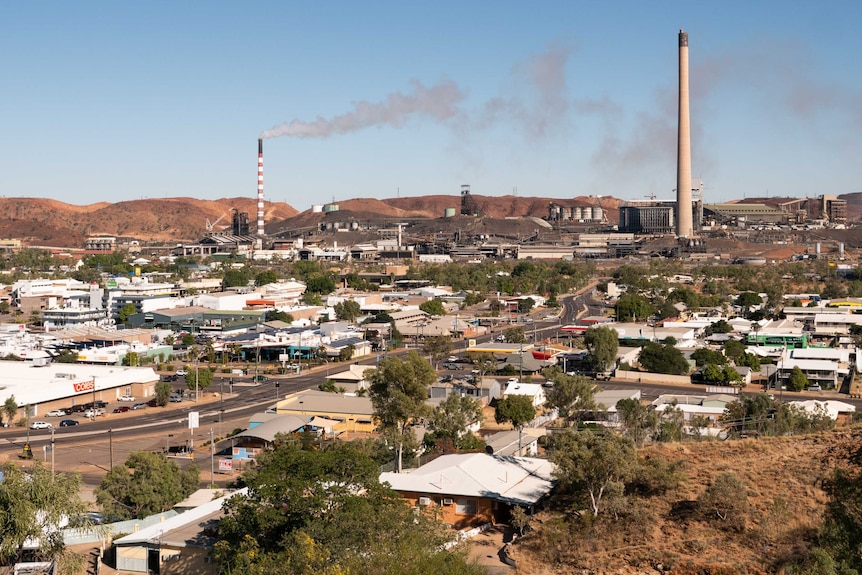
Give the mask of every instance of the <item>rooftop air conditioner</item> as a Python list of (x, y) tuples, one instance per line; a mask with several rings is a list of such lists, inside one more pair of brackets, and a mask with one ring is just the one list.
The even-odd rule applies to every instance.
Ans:
[(443, 504), (446, 505), (452, 505), (454, 502), (455, 501), (451, 498), (444, 498), (443, 500)]
[(418, 500), (418, 504), (421, 506), (425, 506), (430, 505), (431, 501), (432, 500), (428, 497), (420, 497)]

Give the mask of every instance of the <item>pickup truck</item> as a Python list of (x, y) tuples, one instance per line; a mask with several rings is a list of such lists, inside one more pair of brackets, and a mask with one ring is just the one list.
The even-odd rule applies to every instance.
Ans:
[(100, 416), (105, 416), (105, 410), (100, 408), (94, 408), (96, 409), (91, 408), (84, 412), (84, 417), (89, 418)]

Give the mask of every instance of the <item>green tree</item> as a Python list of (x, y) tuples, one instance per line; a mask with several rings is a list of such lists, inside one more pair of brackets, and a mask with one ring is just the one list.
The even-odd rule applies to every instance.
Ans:
[(430, 356), (436, 368), (438, 363), (452, 352), (453, 346), (452, 341), (450, 337), (441, 335), (442, 336), (427, 336), (423, 342), (423, 351)]
[(417, 447), (415, 436), (410, 428), (411, 424), (428, 415), (430, 410), (425, 401), (428, 397), (428, 387), (436, 381), (436, 374), (432, 366), (414, 350), (403, 357), (387, 357), (379, 362), (377, 368), (367, 373), (370, 384), (369, 391), (373, 407), (382, 432), (395, 445), (395, 472), (402, 472), (402, 460), (405, 447)]
[(648, 300), (642, 296), (631, 293), (627, 293), (620, 297), (615, 306), (615, 313), (617, 321), (626, 322), (631, 321), (644, 320), (656, 312)]
[(734, 473), (723, 473), (717, 477), (698, 498), (697, 505), (701, 514), (706, 520), (716, 524), (724, 529), (735, 531), (743, 531), (745, 527), (749, 506), (746, 486)]
[(334, 279), (330, 273), (315, 273), (310, 275), (306, 280), (306, 293), (310, 292), (318, 294), (328, 294), (334, 291), (336, 287)]
[(634, 476), (637, 469), (637, 458), (634, 446), (630, 440), (612, 432), (599, 435), (588, 431), (575, 431), (570, 429), (553, 437), (551, 460), (557, 465), (554, 475), (559, 482), (560, 488), (574, 497), (576, 510), (587, 506), (594, 517), (600, 514), (607, 499), (619, 499), (624, 497), (625, 482)]
[(14, 422), (14, 420), (17, 415), (19, 406), (15, 399), (14, 395), (12, 395), (6, 399), (3, 405), (3, 413), (5, 417), (6, 422), (11, 426)]
[(736, 304), (746, 310), (754, 306), (762, 304), (763, 302), (762, 298), (758, 294), (751, 292), (741, 292), (735, 301)]
[(701, 372), (703, 381), (714, 383), (724, 383), (724, 371), (722, 367), (713, 363), (709, 363), (704, 366)]
[(442, 316), (446, 314), (445, 308), (444, 308), (442, 300), (435, 298), (421, 303), (419, 306), (420, 310), (432, 316)]
[(105, 514), (123, 519), (142, 518), (169, 510), (196, 490), (199, 484), (199, 469), (194, 465), (182, 469), (173, 461), (168, 460), (165, 455), (141, 451), (131, 453), (124, 466), (116, 466), (108, 472), (96, 490), (96, 500), (103, 510)]
[(195, 342), (194, 336), (191, 334), (187, 333), (182, 336), (181, 341), (181, 345), (185, 346), (186, 347), (193, 346)]
[(723, 347), (725, 356), (735, 361), (741, 356), (745, 353), (746, 347), (742, 342), (735, 340), (730, 340), (725, 343)]
[(121, 324), (127, 325), (130, 316), (136, 314), (137, 312), (135, 305), (132, 303), (128, 303), (121, 308), (118, 313), (118, 319)]
[(532, 298), (526, 297), (528, 298), (518, 299), (518, 312), (522, 314), (527, 314), (532, 310), (535, 305), (535, 300)]
[(472, 436), (467, 427), (482, 419), (482, 408), (478, 401), (468, 396), (462, 396), (456, 393), (452, 393), (435, 408), (431, 418), (431, 426), (437, 437), (449, 438), (456, 449), (472, 446), (475, 442), (467, 439)]
[(727, 357), (719, 351), (711, 350), (707, 348), (698, 348), (691, 354), (691, 358), (694, 359), (697, 366), (703, 366), (707, 364), (722, 365), (727, 364)]
[(584, 342), (587, 348), (591, 365), (599, 372), (605, 372), (612, 368), (615, 363), (619, 345), (618, 334), (614, 329), (604, 326), (595, 326), (587, 329), (584, 338)]
[(807, 388), (809, 384), (809, 380), (799, 366), (794, 366), (791, 372), (788, 384), (788, 389), (795, 392), (801, 391)]
[(282, 321), (286, 323), (291, 323), (294, 321), (294, 317), (290, 314), (281, 310), (267, 310), (265, 314), (265, 321), (269, 322), (272, 321)]
[(651, 409), (644, 405), (639, 400), (632, 398), (628, 398), (619, 400), (616, 405), (617, 414), (624, 434), (632, 440), (636, 445), (640, 445), (650, 436), (652, 431), (656, 429), (658, 425), (658, 417), (654, 409)]
[(535, 418), (536, 410), (531, 397), (524, 395), (510, 395), (498, 400), (495, 410), (495, 421), (498, 423), (511, 423), (515, 429), (518, 429)]
[(507, 343), (526, 343), (527, 341), (523, 326), (516, 326), (504, 330), (503, 335)]
[(185, 378), (188, 390), (203, 390), (207, 388), (212, 384), (214, 375), (212, 371), (207, 367), (192, 367), (186, 369), (186, 373)]
[(320, 450), (305, 451), (297, 443), (278, 436), (274, 448), (259, 455), (255, 466), (242, 475), (241, 483), (250, 488), (247, 494), (235, 496), (225, 504), (225, 515), (219, 523), (219, 540), (213, 553), (223, 573), (247, 573), (257, 575), (337, 575), (347, 573), (409, 573), (413, 575), (451, 574), (456, 575), (480, 575), (481, 568), (469, 563), (460, 549), (449, 551), (443, 545), (449, 536), (430, 514), (416, 513), (395, 493), (379, 482), (378, 464), (368, 454), (364, 446), (356, 442), (337, 442)]
[(688, 373), (689, 369), (688, 363), (680, 351), (672, 345), (648, 342), (642, 349), (639, 355), (638, 362), (648, 372), (676, 375), (684, 375)]
[(244, 267), (240, 269), (236, 269), (230, 268), (225, 270), (222, 282), (222, 288), (235, 287), (243, 287), (249, 285), (250, 277), (248, 270)]
[(263, 286), (268, 284), (277, 283), (279, 279), (278, 273), (273, 269), (269, 269), (262, 271), (255, 275), (255, 286)]
[(69, 349), (65, 349), (60, 351), (60, 353), (52, 359), (52, 363), (78, 363), (78, 353), (74, 350)]
[(705, 332), (707, 336), (715, 334), (721, 334), (733, 332), (733, 328), (726, 320), (722, 319), (706, 327)]
[(65, 547), (62, 530), (65, 522), (70, 518), (86, 517), (87, 505), (79, 498), (82, 485), (79, 474), (54, 473), (36, 460), (27, 470), (11, 462), (6, 462), (0, 468), (4, 476), (0, 488), (0, 564), (9, 565), (25, 559), (24, 543), (28, 540), (39, 541), (34, 560), (43, 561), (61, 560), (69, 554)]
[(564, 419), (568, 424), (572, 421), (577, 421), (583, 412), (595, 410), (596, 406), (594, 399), (597, 387), (593, 382), (582, 376), (570, 376), (564, 373), (558, 368), (552, 368), (543, 372), (547, 380), (554, 383), (547, 392), (547, 398), (546, 405), (551, 408), (556, 408), (560, 417)]
[(155, 397), (158, 405), (163, 406), (167, 405), (169, 401), (172, 391), (172, 387), (170, 383), (161, 381), (155, 385)]
[(353, 300), (347, 300), (335, 304), (334, 309), (337, 318), (344, 321), (353, 322), (361, 315), (361, 307), (359, 303)]

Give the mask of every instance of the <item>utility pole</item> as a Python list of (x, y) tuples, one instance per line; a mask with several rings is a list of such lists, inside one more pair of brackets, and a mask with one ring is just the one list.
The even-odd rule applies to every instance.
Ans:
[(211, 458), (211, 478), (210, 487), (212, 488), (214, 485), (214, 442), (213, 429), (212, 426), (210, 430)]
[[(109, 440), (109, 469), (113, 469), (113, 455), (112, 432), (112, 428), (109, 428), (108, 432)], [(53, 437), (52, 439), (53, 442)], [(53, 432), (52, 435), (53, 436)]]
[(55, 471), (55, 455), (54, 457), (55, 443), (54, 429), (52, 426), (51, 431), (51, 440), (50, 444), (51, 454), (51, 472), (53, 477)]

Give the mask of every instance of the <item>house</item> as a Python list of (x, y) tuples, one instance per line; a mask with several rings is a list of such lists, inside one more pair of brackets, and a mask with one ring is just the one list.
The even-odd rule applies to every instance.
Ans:
[(521, 395), (530, 397), (532, 401), (533, 406), (537, 408), (544, 404), (546, 400), (544, 389), (542, 385), (538, 384), (519, 383), (515, 383), (507, 386), (507, 387), (504, 393), (504, 398), (511, 396)]
[(512, 506), (517, 505), (531, 509), (552, 490), (555, 465), (546, 460), (476, 453), (444, 455), (408, 473), (383, 472), (379, 481), (388, 483), (405, 498), (410, 505), (438, 512), (442, 521), (458, 529), (490, 522), (504, 522), (508, 520)]
[(347, 370), (332, 374), (327, 376), (327, 380), (332, 382), (338, 388), (343, 388), (346, 393), (354, 394), (359, 390), (368, 388), (368, 383), (365, 378), (367, 373), (375, 369), (374, 366), (351, 364)]
[(315, 416), (338, 422), (334, 426), (333, 433), (370, 433), (375, 430), (374, 411), (370, 398), (366, 397), (350, 396), (313, 390), (304, 390), (287, 396), (276, 404), (276, 413), (281, 414), (298, 415), (306, 421)]
[(445, 399), (450, 393), (456, 393), (474, 398), (484, 405), (488, 404), (493, 400), (498, 399), (502, 397), (502, 387), (498, 379), (490, 378), (482, 378), (477, 381), (458, 379), (448, 383), (438, 382), (431, 385), (429, 389), (431, 399)]
[(524, 456), (535, 457), (538, 452), (538, 437), (518, 430), (507, 430), (498, 432), (485, 437), (485, 452), (492, 455), (507, 456)]
[(834, 400), (821, 401), (815, 400), (809, 400), (805, 401), (791, 401), (789, 404), (797, 407), (803, 411), (809, 416), (821, 413), (840, 423), (849, 423), (852, 419), (856, 411), (856, 406), (848, 403)]
[(219, 571), (218, 566), (211, 561), (211, 550), (217, 539), (217, 522), (223, 516), (222, 506), (227, 500), (236, 495), (246, 493), (248, 489), (242, 489), (205, 503), (195, 508), (115, 540), (113, 542), (116, 553), (116, 566), (118, 571), (141, 573), (158, 573), (166, 575), (192, 573), (216, 575)]

